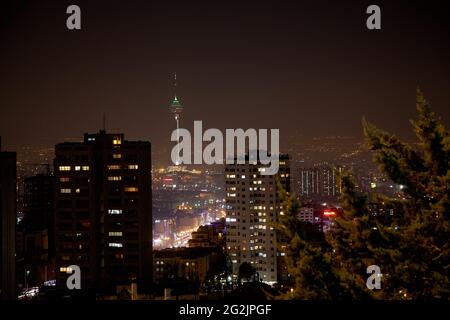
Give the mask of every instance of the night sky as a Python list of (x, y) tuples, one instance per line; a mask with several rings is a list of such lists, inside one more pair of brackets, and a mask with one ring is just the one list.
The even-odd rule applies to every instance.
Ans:
[[(1, 1), (0, 99), (0, 133), (7, 148), (37, 145), (50, 145), (69, 139), (81, 138), (84, 132), (95, 132), (102, 128), (102, 114), (106, 113), (108, 131), (123, 131), (129, 139), (150, 140), (156, 150), (169, 149), (174, 122), (167, 109), (173, 95), (172, 78), (174, 71), (178, 74), (178, 95), (185, 106), (182, 127), (192, 127), (193, 120), (202, 120), (205, 128), (281, 128), (281, 138), (297, 129), (301, 137), (336, 135), (361, 135), (361, 120), (363, 116), (380, 126), (403, 137), (411, 138), (409, 120), (415, 116), (415, 90), (418, 85), (446, 124), (450, 124), (450, 13), (445, 1), (234, 1), (79, 1)], [(71, 4), (80, 5), (82, 13), (82, 31), (69, 31), (66, 27), (66, 7)], [(382, 31), (366, 30), (366, 7), (377, 3), (382, 9)]]

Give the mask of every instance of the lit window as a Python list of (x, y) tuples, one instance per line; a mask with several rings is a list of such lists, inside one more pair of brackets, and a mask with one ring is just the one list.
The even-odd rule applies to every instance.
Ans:
[(138, 169), (138, 165), (128, 165), (128, 169), (131, 170), (137, 170)]
[(108, 181), (121, 181), (122, 179), (122, 177), (120, 176), (108, 176)]
[(78, 187), (75, 191), (76, 193), (80, 193), (81, 191)]
[(115, 215), (122, 214), (122, 209), (108, 209), (108, 214)]
[(115, 137), (112, 142), (114, 146), (115, 145), (120, 145), (121, 143), (120, 137)]
[(138, 192), (138, 190), (139, 192), (138, 187), (125, 187), (125, 192)]
[(66, 267), (60, 267), (60, 272), (66, 273), (70, 273), (72, 272), (72, 268)]
[(82, 223), (81, 221), (81, 226), (85, 228), (89, 228), (91, 225), (90, 221), (83, 221)]
[(71, 170), (71, 166), (59, 166), (59, 171), (69, 171)]
[(75, 166), (75, 171), (80, 171), (81, 170), (81, 166)]
[(119, 248), (123, 247), (123, 244), (121, 243), (109, 243), (109, 245), (108, 243), (109, 247), (114, 247)]
[(109, 232), (108, 235), (112, 237), (119, 237), (123, 235), (122, 232)]
[(90, 169), (90, 167), (88, 166), (82, 166), (82, 170), (85, 171), (89, 171)]
[(120, 170), (121, 168), (121, 166), (119, 165), (108, 165), (108, 170)]
[(122, 155), (117, 153), (118, 154), (113, 154), (113, 158), (116, 159), (121, 159), (122, 157)]
[(62, 193), (68, 194), (71, 193), (71, 189), (69, 188), (63, 188), (59, 191)]
[(60, 182), (68, 182), (71, 180), (67, 177), (61, 177), (60, 180)]

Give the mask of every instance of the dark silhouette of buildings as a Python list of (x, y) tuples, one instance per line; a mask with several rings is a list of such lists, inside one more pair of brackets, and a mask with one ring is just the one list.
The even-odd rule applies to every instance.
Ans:
[(17, 259), (18, 283), (23, 287), (32, 287), (39, 286), (48, 281), (55, 279), (54, 264), (55, 249), (54, 242), (54, 195), (55, 177), (48, 172), (47, 174), (38, 174), (24, 179), (23, 209), (24, 213), (23, 219), (18, 226), (19, 241), (16, 246)]
[(139, 292), (148, 292), (152, 281), (152, 238), (151, 171), (151, 146), (149, 142), (124, 140), (124, 134), (109, 134), (103, 130), (96, 134), (85, 134), (83, 142), (57, 144), (55, 150), (55, 176), (56, 180), (55, 225), (57, 286), (64, 288), (68, 276), (66, 272), (69, 265), (78, 265), (81, 270), (81, 289), (93, 289), (99, 292), (115, 292), (116, 286), (137, 283)]
[(215, 246), (209, 247), (186, 247), (166, 249), (154, 252), (154, 281), (157, 288), (170, 288), (176, 293), (198, 293), (200, 289), (208, 279), (211, 280), (217, 275), (225, 271), (226, 267), (226, 259), (222, 247)]
[(11, 300), (16, 298), (15, 265), (15, 241), (16, 219), (16, 152), (1, 152), (1, 140), (0, 138), (0, 250), (0, 300)]

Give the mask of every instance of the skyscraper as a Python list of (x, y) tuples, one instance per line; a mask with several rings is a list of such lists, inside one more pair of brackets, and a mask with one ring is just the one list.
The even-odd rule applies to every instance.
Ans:
[(16, 153), (12, 152), (1, 152), (1, 140), (0, 138), (0, 250), (0, 300), (11, 300), (16, 298), (15, 267), (15, 241), (16, 219)]
[(103, 130), (96, 134), (84, 134), (84, 142), (56, 144), (55, 153), (56, 201), (55, 206), (56, 256), (57, 284), (64, 287), (67, 276), (67, 268), (71, 265), (78, 265), (81, 269), (82, 288), (90, 288), (113, 291), (115, 286), (137, 282), (139, 292), (146, 292), (151, 284), (152, 274), (151, 152), (150, 142), (124, 140), (124, 134), (109, 134)]
[[(183, 107), (177, 97), (176, 91), (177, 87), (177, 79), (176, 74), (175, 72), (174, 79), (174, 98), (170, 106), (169, 105), (169, 109), (172, 115), (173, 115), (176, 122), (177, 136), (177, 145), (179, 142), (179, 135), (178, 131), (179, 127), (179, 123), (183, 109)], [(178, 165), (180, 164), (179, 155), (179, 150), (177, 150), (177, 156), (176, 163), (174, 164)]]
[(277, 191), (277, 177), (285, 189), (290, 192), (290, 160), (288, 155), (282, 155), (279, 162), (279, 172), (275, 175), (261, 175), (264, 166), (259, 163), (229, 164), (225, 165), (226, 200), (227, 248), (232, 264), (234, 276), (238, 274), (239, 266), (244, 262), (250, 263), (258, 271), (261, 280), (268, 283), (278, 282), (282, 271), (279, 265), (283, 255), (282, 241), (275, 231), (274, 226), (282, 212), (282, 204)]

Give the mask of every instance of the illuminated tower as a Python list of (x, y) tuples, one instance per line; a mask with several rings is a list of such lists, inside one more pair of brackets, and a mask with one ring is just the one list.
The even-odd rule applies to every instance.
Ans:
[(180, 164), (179, 155), (179, 127), (179, 123), (183, 109), (183, 107), (177, 97), (176, 93), (177, 85), (177, 81), (176, 74), (175, 72), (174, 79), (174, 98), (171, 105), (170, 104), (169, 109), (171, 113), (174, 117), (176, 122), (177, 134), (177, 159), (175, 164), (178, 165)]

